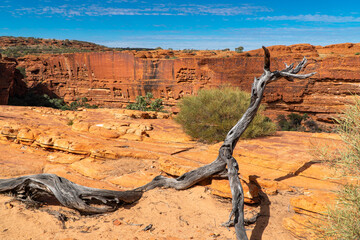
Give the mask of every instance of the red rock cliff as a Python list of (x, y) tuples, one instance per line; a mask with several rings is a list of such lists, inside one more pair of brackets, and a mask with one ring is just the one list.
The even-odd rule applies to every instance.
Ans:
[(4, 105), (8, 104), (8, 100), (9, 96), (12, 91), (16, 81), (17, 76), (16, 71), (16, 64), (15, 60), (7, 59), (2, 58), (0, 54), (0, 105)]
[[(263, 57), (262, 49), (240, 54), (232, 54), (228, 57), (198, 56), (177, 57), (173, 55), (169, 58), (148, 58), (149, 54), (125, 52), (80, 53), (57, 55), (28, 56), (18, 59), (19, 65), (26, 68), (28, 86), (34, 86), (39, 84), (68, 101), (72, 101), (81, 97), (86, 97), (94, 104), (102, 106), (121, 106), (135, 99), (137, 95), (143, 95), (147, 92), (152, 92), (154, 96), (163, 98), (168, 105), (174, 105), (176, 101), (183, 96), (193, 94), (202, 88), (209, 88), (227, 84), (237, 86), (249, 92), (254, 76), (262, 75)], [(352, 94), (359, 93), (360, 71), (360, 44), (342, 44), (323, 47), (304, 44), (288, 46), (277, 46), (269, 47), (272, 56), (271, 69), (275, 70), (284, 68), (284, 63), (300, 62), (304, 55), (309, 61), (305, 71), (318, 73), (309, 79), (290, 82), (283, 80), (270, 84), (267, 88), (264, 101), (268, 104), (267, 114), (274, 119), (280, 113), (293, 112), (308, 113), (319, 121), (329, 121), (333, 115), (343, 109), (344, 105), (351, 102)]]

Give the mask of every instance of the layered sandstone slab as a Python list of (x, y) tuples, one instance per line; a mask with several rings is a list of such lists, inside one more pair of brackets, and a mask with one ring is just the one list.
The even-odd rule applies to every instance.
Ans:
[[(172, 119), (139, 118), (147, 114), (134, 111), (119, 109), (96, 109), (77, 111), (62, 111), (48, 108), (0, 106), (0, 166), (0, 177), (5, 178), (38, 173), (53, 173), (85, 186), (110, 189), (133, 189), (148, 182), (157, 175), (178, 176), (215, 160), (221, 144), (207, 145), (192, 141)], [(347, 181), (338, 177), (325, 165), (317, 161), (311, 155), (311, 149), (321, 143), (329, 146), (342, 144), (337, 134), (317, 133), (277, 132), (274, 136), (249, 140), (240, 140), (234, 152), (234, 157), (239, 161), (240, 175), (245, 194), (245, 202), (253, 205), (246, 207), (246, 217), (252, 217), (251, 213), (260, 212), (259, 225), (267, 221), (271, 229), (275, 228), (287, 236), (285, 229), (290, 230), (296, 238), (301, 237), (312, 240), (313, 234), (303, 227), (305, 222), (315, 219), (322, 214), (327, 204), (333, 202), (334, 196), (331, 192)], [(202, 198), (214, 201), (213, 195), (228, 198), (232, 196), (227, 178), (213, 178), (202, 182)], [(158, 189), (157, 194), (168, 190)], [(161, 196), (159, 202), (166, 202)], [(229, 212), (232, 207), (228, 199), (229, 207)], [(220, 233), (225, 235), (226, 228)], [(195, 199), (191, 195), (185, 198)], [(179, 221), (187, 226), (185, 221)], [(282, 239), (292, 239), (286, 236)]]

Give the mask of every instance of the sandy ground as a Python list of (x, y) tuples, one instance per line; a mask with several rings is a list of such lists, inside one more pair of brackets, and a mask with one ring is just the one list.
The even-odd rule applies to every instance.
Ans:
[[(30, 239), (34, 240), (41, 239), (76, 239), (80, 240), (85, 239), (180, 239), (236, 239), (234, 228), (227, 228), (220, 225), (227, 220), (231, 207), (230, 200), (218, 198), (208, 193), (205, 187), (197, 186), (184, 191), (178, 191), (171, 189), (156, 189), (146, 193), (136, 204), (125, 206), (112, 213), (92, 216), (82, 216), (75, 211), (59, 206), (43, 206), (37, 209), (32, 208), (18, 201), (12, 201), (12, 197), (5, 195), (0, 195), (0, 239)], [(265, 204), (256, 208), (255, 212), (260, 211), (262, 215), (258, 219), (257, 223), (247, 227), (248, 239), (281, 240), (288, 240), (295, 239), (281, 226), (282, 218), (291, 216), (288, 204), (290, 196), (279, 195), (270, 197), (271, 205)], [(251, 216), (255, 209), (246, 207), (246, 215)], [(59, 220), (58, 213), (67, 220), (63, 222)], [(150, 230), (145, 230), (146, 226)]]

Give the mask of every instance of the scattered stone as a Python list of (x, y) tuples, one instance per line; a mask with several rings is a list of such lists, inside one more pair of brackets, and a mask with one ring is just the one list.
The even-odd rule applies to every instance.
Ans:
[(116, 226), (118, 226), (122, 224), (123, 223), (119, 220), (117, 219), (113, 221), (113, 225)]

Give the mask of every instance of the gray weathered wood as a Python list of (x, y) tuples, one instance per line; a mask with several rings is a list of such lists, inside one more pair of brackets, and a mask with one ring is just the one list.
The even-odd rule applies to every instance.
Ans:
[[(180, 190), (186, 189), (203, 180), (212, 176), (219, 175), (223, 176), (226, 169), (229, 180), (232, 196), (232, 209), (228, 223), (234, 222), (237, 238), (240, 240), (247, 240), (244, 224), (244, 193), (238, 175), (239, 167), (237, 162), (233, 155), (233, 151), (240, 137), (254, 118), (260, 105), (266, 85), (284, 76), (289, 82), (296, 78), (302, 79), (310, 77), (316, 73), (303, 74), (296, 74), (301, 71), (306, 63), (306, 57), (294, 68), (294, 64), (288, 65), (283, 70), (270, 72), (270, 54), (267, 48), (263, 47), (264, 51), (264, 72), (259, 78), (255, 78), (252, 85), (250, 105), (245, 113), (232, 129), (228, 133), (219, 151), (218, 157), (211, 163), (186, 173), (177, 178), (170, 178), (162, 176), (155, 177), (150, 183), (131, 191), (111, 191), (85, 187), (74, 183), (64, 178), (51, 174), (41, 174), (9, 179), (0, 179), (0, 192), (11, 192), (23, 198), (29, 198), (37, 201), (45, 199), (55, 199), (64, 206), (78, 210), (85, 214), (90, 214), (107, 212), (115, 210), (124, 203), (132, 203), (141, 198), (143, 192), (157, 187), (174, 188)], [(92, 204), (100, 205), (104, 207), (98, 207), (92, 206)]]
[[(115, 191), (92, 188), (87, 187), (76, 184), (66, 179), (53, 174), (39, 174), (35, 175), (23, 176), (22, 177), (7, 179), (0, 179), (0, 192), (9, 192), (19, 196), (17, 197), (24, 200), (43, 201), (57, 201), (64, 206), (75, 209), (84, 214), (92, 214), (110, 212), (115, 210), (124, 203), (132, 203), (141, 198), (143, 192), (134, 190), (130, 191)], [(104, 207), (95, 207), (90, 205), (93, 204), (100, 205)]]

